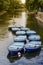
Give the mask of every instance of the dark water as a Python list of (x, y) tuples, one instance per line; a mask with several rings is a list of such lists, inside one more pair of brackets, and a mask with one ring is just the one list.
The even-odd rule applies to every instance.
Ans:
[[(23, 54), (21, 58), (13, 57), (11, 57), (8, 53), (8, 49), (9, 43), (10, 45), (13, 41), (14, 35), (10, 32), (8, 30), (8, 26), (12, 24), (17, 25), (23, 25), (25, 27), (29, 27), (31, 29), (35, 30), (41, 37), (42, 45), (43, 43), (43, 22), (37, 21), (34, 17), (34, 16), (27, 15), (26, 12), (22, 11), (24, 12), (20, 11), (21, 12), (16, 11), (13, 15), (12, 13), (7, 13), (1, 16), (0, 17), (0, 65), (43, 65), (43, 48), (40, 50), (36, 52), (25, 54)], [(14, 14), (14, 18), (13, 17)]]

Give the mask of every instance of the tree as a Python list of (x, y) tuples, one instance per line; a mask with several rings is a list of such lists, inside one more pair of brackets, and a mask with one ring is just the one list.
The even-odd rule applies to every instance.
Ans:
[(9, 6), (10, 2), (9, 4), (9, 0), (0, 0), (0, 10), (8, 10)]
[(29, 11), (33, 10), (33, 6), (34, 0), (26, 0), (26, 7)]
[(43, 8), (43, 0), (26, 0), (26, 8), (30, 11), (38, 11), (40, 6), (42, 6)]
[(42, 6), (43, 8), (43, 0), (38, 0), (39, 4), (39, 6)]
[(0, 10), (11, 10), (12, 12), (12, 10), (20, 8), (21, 4), (20, 6), (21, 1), (19, 0), (0, 0)]
[(3, 10), (3, 0), (0, 0), (0, 11)]

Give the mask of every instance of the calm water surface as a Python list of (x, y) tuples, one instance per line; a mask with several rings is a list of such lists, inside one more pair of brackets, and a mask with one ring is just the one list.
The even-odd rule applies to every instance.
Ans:
[(25, 27), (29, 27), (31, 29), (36, 31), (41, 37), (42, 44), (43, 46), (43, 22), (37, 21), (34, 17), (34, 16), (27, 15), (26, 12), (15, 12), (14, 15), (14, 19), (12, 13), (7, 13), (1, 16), (0, 17), (0, 65), (43, 65), (43, 47), (41, 50), (37, 52), (26, 54), (21, 57), (22, 58), (17, 58), (9, 56), (8, 51), (8, 49), (7, 49), (10, 43), (11, 44), (13, 41), (14, 35), (10, 32), (8, 30), (8, 26), (12, 24), (15, 25), (21, 25)]

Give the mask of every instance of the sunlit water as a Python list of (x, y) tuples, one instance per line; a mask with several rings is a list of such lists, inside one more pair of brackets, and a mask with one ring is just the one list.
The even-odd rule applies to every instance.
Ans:
[(43, 65), (43, 49), (42, 47), (41, 51), (36, 52), (24, 55), (26, 54), (23, 54), (21, 58), (17, 58), (13, 57), (15, 58), (9, 56), (8, 53), (8, 47), (13, 41), (14, 35), (9, 31), (8, 30), (8, 26), (12, 24), (13, 25), (21, 25), (25, 27), (30, 27), (28, 28), (35, 30), (41, 37), (42, 43), (43, 45), (43, 23), (42, 23), (38, 21), (32, 16), (27, 15), (26, 12), (16, 12), (16, 14), (14, 14), (14, 19), (12, 15), (13, 14), (9, 14), (7, 13), (1, 16), (0, 17), (0, 65)]

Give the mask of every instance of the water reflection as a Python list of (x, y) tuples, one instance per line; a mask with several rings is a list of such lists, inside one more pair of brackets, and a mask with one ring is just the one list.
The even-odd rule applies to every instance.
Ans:
[(25, 27), (26, 25), (26, 19), (27, 17), (25, 12), (22, 12), (22, 13), (21, 17), (17, 18), (14, 18), (16, 23), (16, 25), (20, 25)]
[(22, 16), (20, 15), (23, 14), (19, 11), (15, 11), (13, 15), (14, 15), (14, 18), (18, 18)]
[(8, 60), (9, 58), (10, 63), (12, 63), (20, 59), (20, 58), (16, 56), (18, 55), (11, 56), (9, 53), (7, 56)]
[(12, 19), (14, 15), (14, 18), (19, 18), (21, 16), (21, 12), (16, 12), (16, 10), (14, 14), (13, 14), (10, 12), (5, 13), (5, 14), (0, 16), (0, 25), (1, 23), (4, 24), (10, 23), (7, 21), (12, 20)]
[(41, 36), (41, 40), (43, 44), (43, 27), (40, 23), (40, 21), (37, 21), (34, 16), (29, 15), (27, 18), (27, 22), (26, 27), (30, 28), (31, 29), (36, 31), (38, 35), (39, 34)]
[[(8, 12), (3, 15), (0, 16), (0, 39), (7, 37), (9, 32), (8, 31), (8, 26), (12, 24), (16, 25), (15, 24), (15, 18), (17, 18), (21, 17), (22, 13), (22, 10), (21, 12), (17, 11), (16, 10), (13, 15), (11, 12), (10, 13)], [(14, 19), (13, 21), (13, 16), (14, 14)]]
[(25, 54), (26, 59), (31, 59), (37, 57), (35, 56), (39, 56), (41, 49), (37, 50), (36, 52), (28, 53)]
[(18, 60), (24, 56), (25, 58), (29, 60), (29, 59), (36, 58), (34, 57), (39, 56), (41, 49), (40, 49), (35, 52), (30, 53), (26, 53), (24, 54), (23, 52), (22, 57), (19, 58), (17, 55), (11, 56), (13, 55), (8, 54), (7, 57), (11, 63), (12, 63)]

